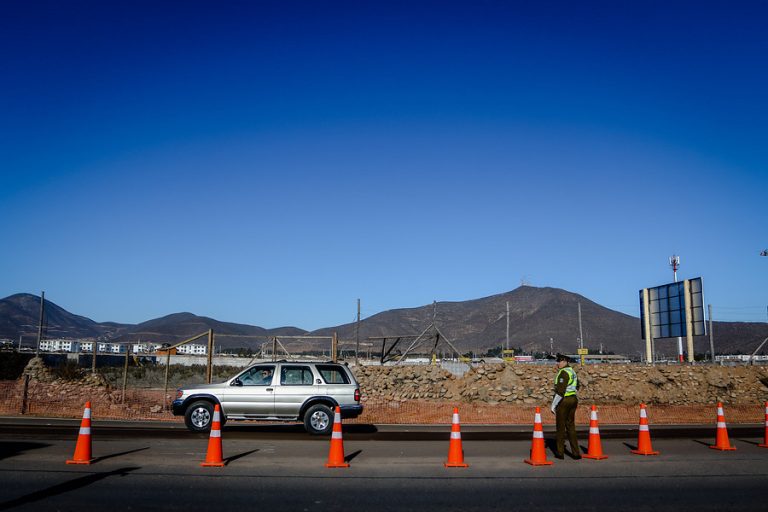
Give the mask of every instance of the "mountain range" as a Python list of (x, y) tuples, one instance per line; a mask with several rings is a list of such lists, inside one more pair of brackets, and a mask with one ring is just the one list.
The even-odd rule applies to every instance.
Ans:
[[(507, 320), (506, 309), (509, 302), (509, 343), (512, 348), (519, 347), (527, 351), (575, 353), (578, 344), (580, 307), (585, 347), (593, 354), (602, 346), (603, 351), (635, 356), (644, 351), (644, 342), (640, 336), (640, 319), (606, 308), (582, 296), (562, 289), (522, 286), (512, 291), (478, 299), (456, 302), (438, 302), (420, 307), (388, 310), (361, 320), (358, 335), (355, 323), (327, 327), (310, 332), (296, 327), (265, 328), (251, 325), (223, 322), (186, 312), (172, 314), (137, 324), (124, 324), (112, 322), (96, 322), (86, 317), (73, 314), (46, 299), (45, 309), (45, 338), (99, 338), (117, 341), (149, 341), (161, 343), (174, 343), (211, 329), (215, 332), (217, 346), (224, 348), (244, 347), (256, 350), (272, 336), (329, 336), (336, 332), (341, 340), (354, 340), (358, 338), (375, 352), (382, 347), (380, 337), (403, 337), (400, 347), (404, 350), (414, 337), (433, 324), (462, 352), (481, 352), (501, 346), (506, 342)], [(26, 345), (36, 339), (41, 297), (28, 294), (16, 294), (0, 300), (0, 337), (17, 341), (21, 335)], [(768, 324), (743, 322), (714, 322), (715, 347), (717, 353), (751, 353), (768, 334)], [(677, 340), (656, 340), (657, 352), (668, 355), (675, 354)], [(707, 336), (694, 338), (695, 352), (706, 353), (709, 349), (709, 340)]]

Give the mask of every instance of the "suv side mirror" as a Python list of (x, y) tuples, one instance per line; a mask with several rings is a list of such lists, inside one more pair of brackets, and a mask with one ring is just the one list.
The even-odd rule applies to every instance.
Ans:
[(243, 385), (239, 378), (235, 378), (231, 383), (230, 386), (241, 386)]

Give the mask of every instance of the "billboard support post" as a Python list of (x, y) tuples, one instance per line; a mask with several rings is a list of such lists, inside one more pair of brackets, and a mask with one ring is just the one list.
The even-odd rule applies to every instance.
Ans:
[(687, 359), (690, 364), (694, 361), (694, 353), (693, 336), (694, 332), (691, 293), (691, 285), (690, 280), (686, 279), (684, 282), (684, 295), (685, 311), (686, 333), (688, 355)]
[(651, 317), (650, 312), (649, 289), (645, 288), (643, 291), (643, 319), (645, 324), (644, 327), (646, 346), (646, 363), (653, 363), (654, 361), (652, 342)]

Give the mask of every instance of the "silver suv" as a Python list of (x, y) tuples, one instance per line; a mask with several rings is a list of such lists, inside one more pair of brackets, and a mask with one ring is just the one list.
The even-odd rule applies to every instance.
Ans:
[(177, 389), (177, 399), (172, 402), (173, 415), (184, 416), (187, 429), (197, 432), (209, 431), (211, 427), (214, 405), (219, 403), (222, 413), (222, 424), (229, 420), (302, 421), (307, 432), (314, 434), (330, 434), (333, 424), (333, 408), (340, 406), (342, 418), (354, 418), (362, 413), (359, 386), (353, 374), (346, 365), (330, 362), (297, 362), (279, 361), (254, 365), (232, 378), (222, 383), (198, 385)]

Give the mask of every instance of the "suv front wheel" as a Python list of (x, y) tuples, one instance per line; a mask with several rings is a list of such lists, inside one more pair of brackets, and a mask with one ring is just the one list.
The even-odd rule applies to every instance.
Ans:
[(188, 429), (195, 432), (206, 432), (210, 431), (212, 425), (214, 405), (207, 401), (197, 401), (190, 404), (185, 413), (185, 423)]
[(307, 432), (313, 435), (327, 435), (331, 433), (333, 425), (334, 414), (328, 406), (322, 404), (318, 404), (310, 407), (306, 412), (304, 416), (304, 425)]

